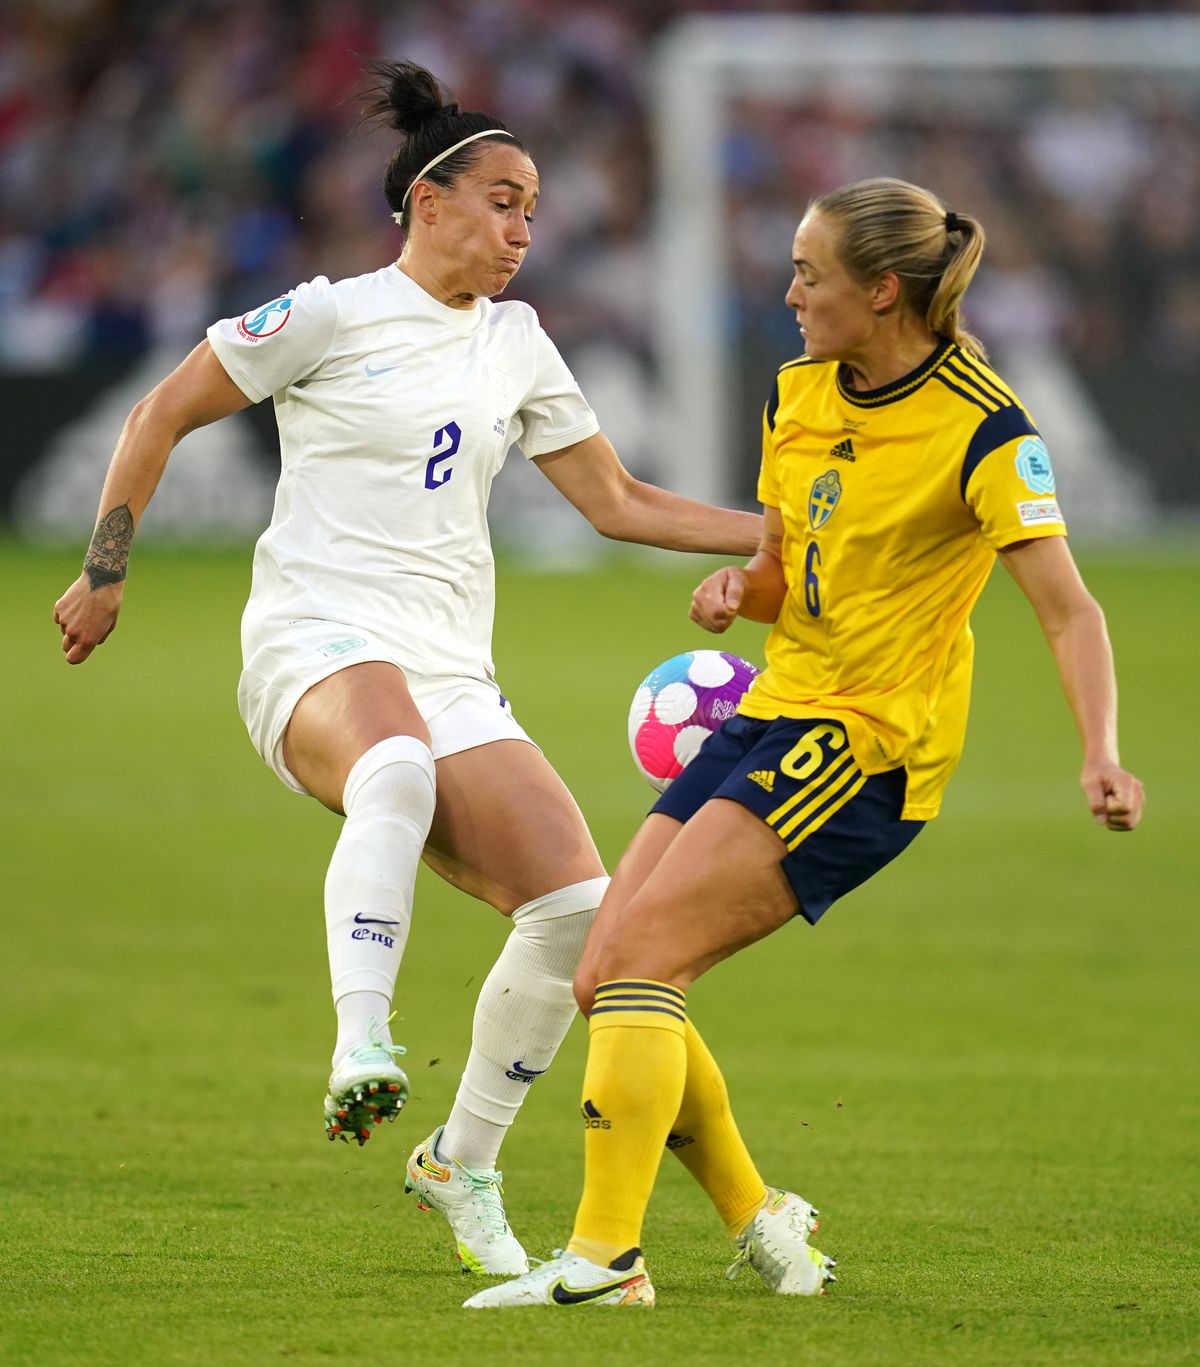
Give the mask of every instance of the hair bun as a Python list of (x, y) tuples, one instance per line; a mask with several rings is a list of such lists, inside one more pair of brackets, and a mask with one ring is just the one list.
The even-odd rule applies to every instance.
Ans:
[(410, 136), (429, 121), (443, 115), (455, 115), (461, 112), (458, 103), (443, 97), (447, 94), (432, 73), (415, 63), (404, 61), (393, 62), (371, 61), (367, 67), (378, 79), (371, 91), (377, 98), (366, 108), (366, 115), (384, 117), (390, 126)]

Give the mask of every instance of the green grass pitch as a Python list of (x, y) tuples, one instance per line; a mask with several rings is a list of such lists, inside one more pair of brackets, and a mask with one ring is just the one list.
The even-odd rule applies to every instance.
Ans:
[[(1164, 1364), (1196, 1360), (1196, 1080), (1198, 559), (1134, 548), (1082, 560), (1119, 652), (1124, 759), (1148, 784), (1149, 816), (1132, 837), (1096, 830), (1076, 789), (1076, 738), (1032, 613), (1000, 573), (977, 610), (978, 664), (969, 748), (940, 818), (903, 858), (810, 929), (797, 924), (719, 968), (690, 993), (690, 1008), (723, 1065), (744, 1130), (768, 1180), (797, 1187), (823, 1208), (819, 1246), (840, 1259), (836, 1290), (819, 1302), (771, 1298), (752, 1275), (723, 1280), (729, 1249), (705, 1199), (667, 1155), (645, 1237), (660, 1307), (650, 1315), (468, 1314), (457, 1308), (474, 1283), (457, 1272), (442, 1223), (402, 1195), (403, 1160), (448, 1109), (466, 1047), (474, 994), (504, 934), (501, 919), (425, 875), (397, 999), (415, 1094), (403, 1117), (361, 1149), (326, 1143), (319, 1116), (331, 1036), (320, 893), (336, 819), (284, 790), (254, 756), (236, 715), (237, 619), (249, 575), (249, 553), (138, 551), (120, 631), (83, 669), (63, 665), (50, 612), (79, 558), (0, 545), (4, 583), (2, 1075), (5, 1100), (0, 1165), (0, 1360), (6, 1364), (557, 1363)], [(714, 642), (686, 622), (687, 595), (706, 563), (629, 559), (558, 577), (501, 565), (497, 657), (504, 690), (577, 794), (607, 859), (616, 858), (651, 798), (627, 756), (624, 710), (641, 674), (671, 652)], [(509, 1213), (528, 1246), (543, 1257), (567, 1238), (580, 1180), (579, 1089), (585, 1034), (577, 1022), (554, 1070), (536, 1086), (503, 1155)], [(728, 645), (759, 659), (762, 629), (740, 623)]]

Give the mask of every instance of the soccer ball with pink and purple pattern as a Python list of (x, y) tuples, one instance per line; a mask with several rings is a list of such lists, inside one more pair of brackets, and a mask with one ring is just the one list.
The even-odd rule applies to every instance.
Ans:
[(636, 766), (653, 787), (662, 792), (696, 754), (704, 740), (735, 713), (742, 696), (759, 671), (756, 666), (729, 652), (702, 648), (673, 656), (650, 672), (634, 694), (628, 721), (629, 742)]

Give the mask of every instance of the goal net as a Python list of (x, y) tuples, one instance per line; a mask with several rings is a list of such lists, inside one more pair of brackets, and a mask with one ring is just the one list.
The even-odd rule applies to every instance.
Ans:
[(1200, 360), (1200, 20), (1191, 18), (857, 19), (695, 16), (670, 29), (654, 57), (655, 124), (660, 188), (656, 234), (657, 344), (664, 398), (659, 448), (664, 483), (712, 502), (753, 502), (762, 408), (778, 365), (803, 351), (791, 312), (784, 305), (792, 233), (808, 199), (836, 185), (879, 174), (910, 179), (983, 222), (989, 240), (983, 266), (966, 299), (967, 323), (1032, 412), (1048, 441), (1074, 527), (1105, 535), (1144, 528), (1163, 502), (1200, 496), (1192, 451), (1200, 410), (1194, 379)]

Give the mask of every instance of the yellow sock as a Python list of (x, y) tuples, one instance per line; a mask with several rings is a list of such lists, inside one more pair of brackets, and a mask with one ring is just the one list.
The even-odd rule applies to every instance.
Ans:
[(634, 1247), (640, 1247), (642, 1224), (672, 1121), (678, 1112), (686, 1072), (685, 993), (672, 986), (648, 980), (619, 980), (599, 985), (589, 1023), (589, 1046), (582, 1105), (585, 1128), (585, 1180), (569, 1251), (604, 1266)]
[(670, 1128), (667, 1144), (712, 1200), (731, 1235), (741, 1234), (766, 1199), (766, 1188), (738, 1130), (731, 1111), (725, 1081), (711, 1053), (691, 1021), (687, 1021), (685, 1034), (687, 1067), (686, 1081), (678, 1114)]

